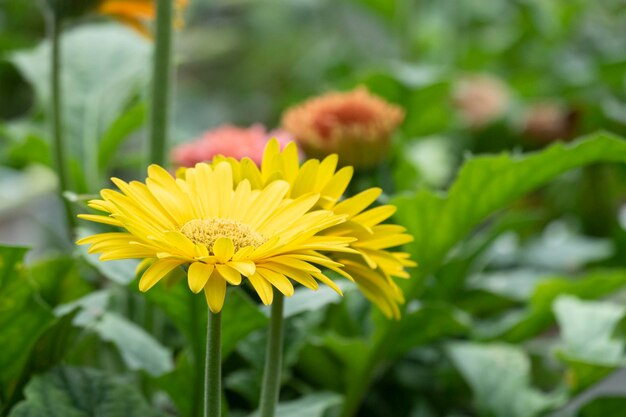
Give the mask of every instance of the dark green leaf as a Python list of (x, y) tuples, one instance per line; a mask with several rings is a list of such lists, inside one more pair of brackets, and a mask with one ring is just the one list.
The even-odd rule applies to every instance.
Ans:
[(60, 367), (47, 374), (34, 378), (25, 389), (26, 400), (17, 405), (11, 412), (10, 417), (90, 417), (94, 416), (105, 417), (158, 417), (164, 415), (150, 408), (137, 389), (131, 385), (95, 369), (67, 367)]
[(49, 308), (37, 293), (35, 284), (31, 280), (27, 279), (25, 271), (20, 269), (21, 263), (26, 250), (21, 247), (14, 248), (3, 246), (1, 251), (2, 257), (2, 279), (0, 291), (0, 347), (0, 393), (8, 394), (9, 384), (13, 379), (17, 377), (27, 360), (33, 347), (40, 336), (55, 320), (54, 316)]

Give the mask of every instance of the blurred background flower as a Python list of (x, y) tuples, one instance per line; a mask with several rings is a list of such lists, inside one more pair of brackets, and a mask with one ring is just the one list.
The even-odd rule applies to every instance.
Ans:
[[(110, 16), (133, 28), (146, 36), (151, 37), (151, 31), (152, 23), (156, 16), (156, 0), (101, 0), (97, 6), (97, 13), (106, 16)], [(182, 15), (190, 0), (174, 0), (175, 22), (175, 26), (180, 27), (184, 24)]]
[(576, 129), (580, 115), (578, 110), (553, 102), (541, 102), (533, 104), (527, 111), (524, 116), (522, 129), (525, 136), (532, 142), (543, 144), (558, 140), (567, 140), (572, 138)]
[(376, 166), (388, 153), (393, 132), (404, 119), (404, 110), (369, 92), (363, 86), (349, 92), (331, 92), (296, 105), (286, 110), (282, 118), (282, 125), (288, 132), (292, 133), (306, 154), (311, 157), (321, 158), (332, 153), (338, 153), (340, 164), (353, 166), (357, 169), (364, 169)]
[(281, 129), (267, 131), (266, 127), (260, 124), (255, 124), (249, 127), (240, 127), (227, 124), (206, 132), (197, 140), (178, 145), (172, 150), (171, 159), (176, 166), (183, 167), (191, 167), (199, 162), (210, 161), (216, 156), (220, 155), (237, 159), (248, 157), (260, 166), (263, 155), (263, 151), (269, 139), (276, 138), (282, 147), (293, 140), (293, 136)]
[(495, 121), (504, 116), (510, 104), (510, 99), (508, 90), (504, 83), (499, 79), (493, 76), (485, 74), (476, 74), (464, 76), (458, 81), (454, 87), (453, 98), (454, 104), (459, 112), (461, 117), (470, 127), (475, 129), (483, 127)]

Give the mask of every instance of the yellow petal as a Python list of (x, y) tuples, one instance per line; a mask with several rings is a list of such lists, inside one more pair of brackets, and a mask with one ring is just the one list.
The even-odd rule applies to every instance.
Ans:
[(188, 274), (188, 285), (192, 292), (198, 293), (204, 288), (210, 277), (214, 269), (214, 265), (207, 264), (200, 262), (195, 262), (189, 267)]
[(205, 297), (210, 310), (214, 313), (219, 313), (223, 306), (226, 293), (226, 282), (219, 274), (214, 272), (210, 277), (204, 288)]
[(148, 290), (158, 282), (163, 277), (181, 264), (180, 260), (165, 259), (159, 260), (152, 264), (144, 273), (141, 278), (139, 283), (139, 287), (140, 291), (144, 292)]
[(382, 192), (381, 188), (371, 188), (344, 200), (337, 204), (332, 210), (337, 214), (347, 214), (351, 217), (354, 216), (362, 211), (374, 202), (379, 197)]
[(221, 263), (225, 263), (229, 261), (233, 257), (234, 253), (234, 246), (232, 240), (228, 238), (223, 237), (216, 240), (213, 246), (213, 252), (217, 259)]
[(251, 261), (230, 261), (227, 265), (237, 270), (241, 274), (247, 277), (254, 274), (256, 269), (255, 263)]
[(250, 282), (259, 296), (264, 305), (268, 305), (272, 303), (273, 299), (273, 289), (270, 283), (257, 272), (248, 278)]
[(352, 220), (370, 227), (376, 225), (390, 217), (396, 212), (396, 207), (391, 205), (384, 205), (366, 211), (353, 218)]
[(222, 277), (229, 283), (233, 285), (239, 285), (241, 282), (241, 274), (236, 270), (227, 265), (216, 264), (217, 270)]
[(268, 281), (282, 293), (286, 296), (290, 297), (294, 294), (294, 290), (293, 286), (289, 280), (282, 274), (272, 270), (264, 268), (257, 268), (257, 272), (264, 278)]
[(337, 172), (333, 178), (320, 192), (324, 198), (333, 203), (337, 201), (341, 196), (343, 194), (351, 179), (353, 174), (353, 168), (349, 166), (341, 169)]

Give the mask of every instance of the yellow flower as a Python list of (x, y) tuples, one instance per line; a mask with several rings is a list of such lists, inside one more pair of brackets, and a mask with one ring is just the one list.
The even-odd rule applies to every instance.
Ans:
[(349, 92), (333, 92), (308, 100), (289, 109), (283, 114), (282, 121), (283, 128), (294, 136), (301, 147), (308, 156), (319, 158), (336, 152), (339, 156), (339, 162), (343, 165), (351, 165), (358, 169), (372, 168), (387, 156), (392, 133), (404, 119), (404, 110), (369, 92), (362, 87)]
[(291, 187), (285, 180), (266, 181), (263, 186), (252, 186), (251, 181), (239, 179), (234, 185), (232, 166), (225, 162), (216, 162), (212, 166), (202, 163), (186, 170), (181, 178), (175, 179), (158, 165), (150, 165), (145, 184), (137, 181), (127, 183), (116, 178), (112, 179), (121, 192), (105, 189), (101, 191), (101, 199), (89, 201), (90, 207), (105, 213), (104, 215), (82, 214), (80, 218), (119, 227), (125, 231), (96, 234), (80, 240), (77, 244), (91, 244), (89, 253), (101, 253), (101, 260), (144, 258), (137, 271), (145, 269), (139, 283), (140, 291), (147, 291), (171, 271), (182, 266), (187, 267), (188, 286), (196, 294), (203, 289), (211, 312), (219, 312), (223, 306), (227, 284), (240, 285), (244, 275), (266, 305), (273, 301), (273, 286), (288, 297), (295, 291), (290, 279), (312, 289), (317, 289), (319, 280), (341, 294), (340, 289), (317, 266), (328, 268), (350, 278), (328, 254), (355, 251), (347, 246), (356, 239), (350, 236), (321, 235), (322, 231), (343, 223), (348, 216), (314, 208), (320, 196), (312, 192), (303, 192), (292, 198), (288, 197)]
[[(401, 314), (397, 305), (404, 302), (402, 292), (392, 278), (410, 278), (405, 268), (416, 266), (407, 253), (390, 251), (387, 249), (411, 242), (413, 238), (405, 232), (405, 228), (398, 225), (382, 223), (394, 214), (396, 208), (391, 205), (382, 205), (371, 207), (383, 191), (378, 188), (369, 189), (355, 196), (340, 200), (353, 174), (353, 167), (344, 167), (337, 170), (338, 158), (336, 154), (331, 155), (320, 161), (311, 158), (300, 167), (297, 148), (294, 143), (288, 144), (282, 153), (277, 140), (271, 140), (266, 147), (261, 168), (248, 158), (239, 161), (232, 158), (219, 157), (213, 160), (214, 165), (228, 161), (233, 169), (235, 183), (246, 181), (250, 183), (254, 189), (261, 189), (276, 179), (287, 181), (290, 185), (287, 195), (291, 198), (301, 198), (311, 193), (319, 194), (319, 200), (312, 209), (332, 210), (336, 215), (347, 216), (346, 221), (319, 232), (324, 236), (338, 238), (352, 238), (348, 248), (353, 250), (333, 254), (331, 259), (345, 266), (341, 269), (352, 277), (363, 294), (379, 307), (386, 316), (398, 318)], [(185, 169), (180, 169), (178, 175), (184, 175)]]
[[(102, 0), (97, 7), (97, 13), (113, 17), (123, 23), (128, 25), (148, 37), (152, 37), (149, 29), (147, 23), (154, 20), (156, 15), (156, 0)], [(174, 23), (178, 27), (182, 26), (183, 22), (182, 17), (182, 13), (188, 4), (188, 0), (175, 0), (175, 11), (176, 15)]]

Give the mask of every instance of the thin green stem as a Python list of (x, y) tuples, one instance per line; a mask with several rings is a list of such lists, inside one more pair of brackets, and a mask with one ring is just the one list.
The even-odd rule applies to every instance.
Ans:
[(167, 143), (169, 124), (171, 79), (172, 69), (171, 57), (173, 0), (157, 0), (157, 13), (155, 47), (153, 63), (152, 96), (150, 127), (150, 149), (149, 154), (150, 162), (162, 165), (166, 162)]
[(62, 109), (61, 76), (61, 42), (60, 38), (62, 25), (62, 22), (55, 11), (50, 6), (46, 8), (46, 19), (48, 27), (51, 44), (51, 63), (50, 80), (51, 100), (50, 104), (51, 124), (51, 133), (53, 141), (53, 154), (55, 167), (59, 181), (59, 193), (65, 212), (69, 238), (73, 241), (73, 232), (76, 223), (71, 204), (63, 195), (64, 191), (70, 190), (67, 172), (66, 150), (64, 140)]
[(283, 313), (284, 297), (280, 292), (275, 291), (271, 312), (269, 333), (268, 334), (266, 357), (260, 402), (260, 417), (274, 417), (276, 406), (279, 396), (282, 366), (283, 334)]
[(208, 317), (205, 370), (205, 378), (204, 383), (205, 387), (204, 404), (204, 417), (219, 417), (221, 413), (221, 313), (213, 313), (209, 310)]

